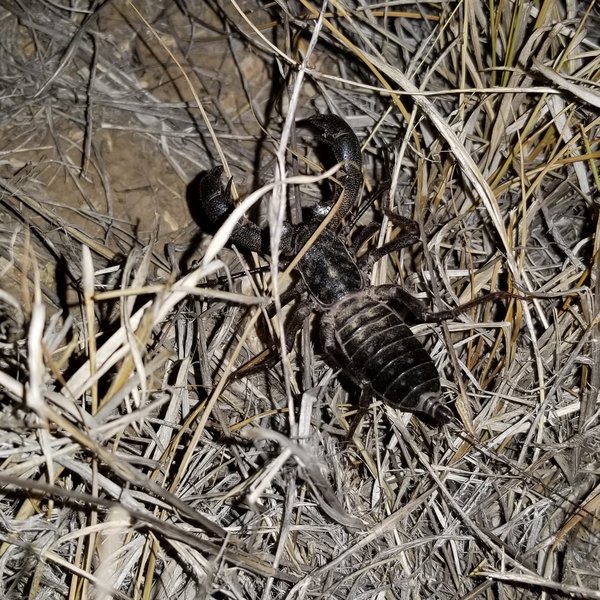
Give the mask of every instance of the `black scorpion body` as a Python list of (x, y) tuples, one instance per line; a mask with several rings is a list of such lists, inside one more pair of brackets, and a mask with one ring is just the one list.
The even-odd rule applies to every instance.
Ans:
[[(388, 301), (396, 299), (412, 310), (428, 314), (419, 301), (397, 286), (367, 287), (359, 264), (371, 264), (386, 254), (416, 241), (414, 232), (373, 252), (374, 259), (370, 261), (368, 256), (355, 259), (337, 232), (341, 221), (352, 205), (357, 203), (362, 185), (362, 166), (360, 148), (356, 135), (345, 121), (334, 115), (318, 115), (306, 121), (322, 133), (322, 138), (332, 149), (335, 159), (342, 164), (336, 192), (328, 201), (317, 204), (307, 222), (296, 226), (289, 225), (281, 247), (290, 249), (290, 258), (301, 250), (343, 192), (344, 197), (335, 219), (324, 229), (299, 262), (297, 269), (308, 295), (295, 294), (303, 300), (293, 318), (286, 337), (287, 346), (291, 348), (296, 334), (304, 319), (313, 312), (320, 313), (321, 341), (325, 355), (345, 372), (359, 387), (369, 389), (386, 403), (403, 411), (421, 413), (441, 423), (447, 423), (453, 416), (452, 411), (440, 401), (441, 390), (439, 374), (429, 354)], [(201, 202), (208, 222), (214, 229), (234, 209), (229, 192), (229, 183), (224, 190), (220, 183), (221, 171), (219, 166), (207, 174), (200, 184)], [(235, 229), (230, 241), (246, 248), (268, 252), (268, 237), (256, 224), (244, 219)], [(409, 220), (399, 220), (403, 225)]]

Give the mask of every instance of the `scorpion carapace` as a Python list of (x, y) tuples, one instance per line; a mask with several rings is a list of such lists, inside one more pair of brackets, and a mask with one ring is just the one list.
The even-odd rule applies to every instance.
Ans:
[[(298, 225), (287, 224), (280, 247), (284, 259), (290, 259), (301, 250), (340, 196), (344, 194), (337, 213), (299, 262), (296, 268), (300, 278), (295, 288), (286, 294), (285, 300), (302, 299), (287, 325), (286, 344), (290, 350), (304, 320), (314, 313), (319, 315), (321, 326), (321, 346), (326, 359), (342, 369), (351, 380), (366, 392), (370, 391), (388, 404), (403, 411), (423, 414), (444, 425), (453, 418), (453, 411), (441, 402), (441, 388), (439, 375), (431, 357), (403, 320), (390, 302), (396, 301), (402, 304), (420, 320), (437, 321), (448, 317), (448, 313), (430, 313), (424, 304), (399, 286), (394, 285), (370, 286), (366, 284), (368, 270), (373, 263), (389, 253), (415, 243), (419, 239), (416, 222), (388, 213), (389, 218), (403, 229), (403, 233), (382, 247), (367, 251), (357, 258), (343, 239), (340, 231), (342, 219), (358, 202), (362, 185), (362, 162), (359, 142), (354, 132), (344, 120), (334, 115), (317, 115), (302, 122), (319, 131), (341, 167), (338, 173), (335, 193), (313, 209), (307, 221)], [(207, 225), (214, 230), (234, 209), (229, 191), (230, 183), (224, 188), (221, 181), (222, 167), (215, 167), (200, 182), (200, 203)], [(245, 218), (234, 229), (229, 241), (243, 248), (268, 254), (268, 232)]]

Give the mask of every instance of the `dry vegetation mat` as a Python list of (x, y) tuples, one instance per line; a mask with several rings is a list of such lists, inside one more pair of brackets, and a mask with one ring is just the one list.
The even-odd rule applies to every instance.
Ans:
[[(167, 0), (0, 0), (0, 599), (341, 598), (600, 598), (599, 355), (599, 246), (600, 17), (595, 1), (481, 2)], [(284, 306), (269, 318), (266, 308), (293, 283), (281, 276), (287, 263), (280, 255), (261, 256), (227, 244), (228, 232), (207, 232), (197, 220), (199, 176), (222, 164), (236, 202), (247, 200), (247, 217), (264, 226), (276, 250), (284, 222), (299, 223), (303, 209), (332, 192), (323, 170), (335, 166), (315, 133), (297, 124), (315, 113), (337, 113), (354, 129), (362, 146), (364, 189), (338, 235), (351, 240), (365, 230), (363, 249), (374, 248), (402, 235), (391, 213), (417, 221), (420, 241), (377, 262), (368, 274), (368, 285), (399, 284), (434, 310), (446, 310), (497, 290), (512, 294), (477, 306), (436, 325), (405, 317), (432, 356), (456, 420), (440, 427), (369, 396), (367, 413), (356, 422), (360, 394), (319, 346), (317, 319), (307, 320), (291, 351), (273, 366), (245, 377), (229, 375), (280, 341), (296, 305)]]

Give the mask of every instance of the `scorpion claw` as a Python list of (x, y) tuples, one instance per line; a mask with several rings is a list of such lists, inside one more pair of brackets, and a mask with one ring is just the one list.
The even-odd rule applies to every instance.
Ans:
[(217, 166), (212, 169), (200, 180), (199, 189), (200, 204), (206, 226), (214, 233), (218, 228), (234, 209), (234, 205), (231, 196), (231, 188), (232, 180), (231, 178), (224, 189), (222, 185), (221, 178), (223, 171), (223, 166)]
[[(218, 166), (211, 169), (199, 182), (199, 196), (203, 222), (209, 232), (214, 233), (234, 210), (234, 205), (231, 195), (231, 190), (233, 178), (229, 179), (225, 187), (223, 187), (221, 179), (223, 172), (223, 166)], [(266, 236), (256, 224), (243, 217), (238, 223), (231, 234), (230, 241), (235, 244), (252, 251), (260, 252), (268, 247)]]
[(342, 164), (342, 172), (339, 178), (340, 185), (336, 185), (337, 193), (327, 202), (317, 204), (313, 210), (315, 217), (322, 219), (336, 203), (343, 193), (344, 197), (332, 224), (334, 226), (340, 223), (351, 207), (357, 203), (360, 195), (363, 180), (362, 171), (362, 158), (360, 145), (357, 136), (349, 125), (339, 116), (332, 114), (318, 114), (298, 122), (301, 125), (307, 125), (319, 131), (322, 141), (331, 148), (336, 162)]
[(344, 164), (350, 161), (359, 167), (363, 166), (359, 142), (356, 135), (350, 126), (343, 119), (336, 115), (332, 114), (316, 114), (299, 123), (305, 123), (313, 127), (319, 131), (324, 142), (332, 148), (336, 161)]

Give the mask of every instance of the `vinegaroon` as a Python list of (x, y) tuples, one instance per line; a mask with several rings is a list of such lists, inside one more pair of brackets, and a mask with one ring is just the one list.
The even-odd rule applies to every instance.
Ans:
[[(402, 411), (425, 415), (440, 424), (448, 423), (454, 416), (453, 410), (441, 401), (440, 377), (431, 357), (390, 302), (395, 301), (403, 305), (419, 320), (425, 322), (438, 322), (455, 316), (481, 299), (454, 309), (438, 312), (429, 311), (425, 304), (398, 285), (368, 286), (367, 274), (374, 263), (386, 255), (419, 241), (417, 222), (387, 212), (392, 222), (402, 228), (403, 232), (387, 244), (356, 255), (366, 236), (351, 249), (341, 237), (340, 230), (342, 221), (350, 209), (358, 203), (363, 181), (360, 145), (354, 131), (343, 119), (334, 114), (314, 116), (301, 123), (317, 130), (341, 167), (336, 176), (335, 192), (329, 199), (316, 204), (305, 221), (297, 225), (286, 224), (281, 243), (281, 252), (284, 259), (291, 259), (302, 249), (335, 204), (340, 201), (338, 211), (299, 261), (296, 268), (300, 277), (296, 286), (282, 296), (282, 305), (294, 299), (302, 300), (287, 324), (285, 344), (290, 351), (303, 321), (313, 313), (319, 314), (322, 352), (327, 359), (342, 370), (362, 391), (361, 404), (373, 394), (389, 405)], [(199, 182), (200, 209), (206, 224), (215, 231), (235, 208), (230, 193), (231, 181), (224, 187), (221, 180), (223, 168), (219, 166), (209, 171)], [(233, 230), (230, 241), (239, 247), (266, 255), (269, 249), (268, 232), (244, 217)]]

